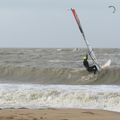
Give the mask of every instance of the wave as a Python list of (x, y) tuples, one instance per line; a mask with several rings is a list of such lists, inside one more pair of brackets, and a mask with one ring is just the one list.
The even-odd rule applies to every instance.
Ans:
[(120, 68), (112, 68), (105, 70), (104, 70), (97, 74), (96, 75), (88, 73), (85, 69), (77, 68), (43, 68), (35, 67), (23, 66), (5, 65), (0, 65), (0, 82), (5, 82), (22, 83), (31, 83), (48, 84), (69, 84), (73, 85), (84, 84), (118, 84), (116, 85), (120, 84)]
[(109, 68), (111, 69), (104, 70), (99, 73), (96, 80), (93, 82), (91, 83), (96, 84), (103, 84), (112, 85), (110, 84), (120, 85), (120, 68)]
[(45, 85), (47, 86), (41, 85), (19, 85), (7, 84), (9, 85), (4, 84), (0, 84), (0, 108), (11, 108), (9, 107), (18, 108), (22, 107), (29, 108), (39, 108), (43, 107), (66, 108), (79, 108), (98, 109), (103, 109), (115, 111), (120, 111), (120, 90), (119, 86), (91, 86), (81, 85), (77, 86), (71, 85)]

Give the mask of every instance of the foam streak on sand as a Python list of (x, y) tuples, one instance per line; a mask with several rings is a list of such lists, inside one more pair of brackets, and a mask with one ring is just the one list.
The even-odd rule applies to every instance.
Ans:
[(100, 109), (114, 111), (120, 111), (120, 87), (118, 86), (109, 86), (101, 85), (96, 86), (82, 85), (77, 86), (63, 85), (32, 85), (34, 84), (29, 85), (5, 84), (1, 84), (0, 87), (0, 107), (3, 108), (12, 108), (10, 107), (17, 108), (25, 107), (28, 108), (41, 108), (45, 107), (46, 108), (50, 107), (57, 108), (79, 108), (96, 109)]

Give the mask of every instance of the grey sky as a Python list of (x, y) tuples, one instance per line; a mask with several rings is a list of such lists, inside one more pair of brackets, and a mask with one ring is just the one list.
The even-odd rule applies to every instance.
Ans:
[[(72, 7), (76, 8), (77, 13), (80, 18), (83, 29), (85, 33), (87, 39), (93, 48), (94, 47), (105, 47), (120, 48), (120, 2), (117, 0), (61, 0), (8, 0), (0, 0), (0, 47), (35, 47), (39, 48), (44, 47), (50, 48), (53, 47), (57, 48), (66, 47), (85, 47), (81, 34), (80, 34), (77, 26), (71, 12), (67, 10)], [(117, 9), (115, 14), (112, 13), (112, 9), (108, 8), (109, 5), (115, 5)]]

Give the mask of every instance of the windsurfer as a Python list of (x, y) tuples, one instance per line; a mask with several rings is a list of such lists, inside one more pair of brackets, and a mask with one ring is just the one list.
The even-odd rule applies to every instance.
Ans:
[(86, 57), (84, 59), (83, 63), (85, 67), (87, 70), (87, 71), (92, 72), (94, 72), (95, 75), (98, 70), (99, 72), (100, 67), (99, 69), (99, 63), (98, 65), (97, 60), (91, 46), (89, 45), (88, 41), (87, 41), (83, 30), (81, 25), (80, 20), (74, 8), (71, 8), (72, 13), (75, 19), (79, 29), (82, 35), (88, 50), (88, 53), (91, 53), (89, 54), (93, 62), (97, 64), (95, 64), (91, 65), (93, 66), (89, 65), (88, 59), (88, 55), (86, 55)]
[(95, 75), (98, 70), (96, 66), (97, 65), (94, 65), (90, 66), (88, 60), (88, 55), (87, 55), (84, 57), (83, 64), (89, 73), (90, 72), (94, 72)]

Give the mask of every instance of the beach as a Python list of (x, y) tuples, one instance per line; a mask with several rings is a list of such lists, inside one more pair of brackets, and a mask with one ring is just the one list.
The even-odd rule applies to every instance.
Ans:
[(0, 112), (0, 120), (114, 120), (112, 119), (116, 120), (120, 120), (120, 113), (107, 111), (99, 110), (82, 109), (55, 109), (51, 108), (43, 109), (28, 109), (23, 108), (19, 109), (1, 109)]

